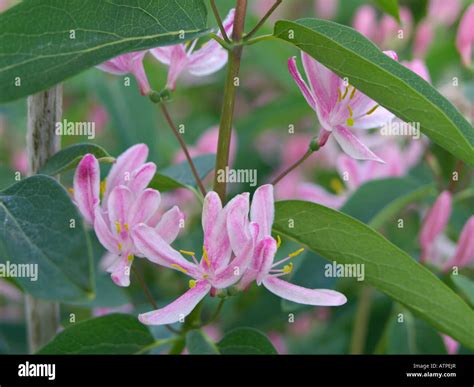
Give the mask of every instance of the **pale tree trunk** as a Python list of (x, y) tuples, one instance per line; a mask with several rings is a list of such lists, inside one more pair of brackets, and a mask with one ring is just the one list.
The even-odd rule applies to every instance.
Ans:
[[(60, 146), (60, 137), (55, 135), (55, 126), (56, 122), (61, 121), (62, 113), (62, 86), (58, 85), (48, 90), (28, 97), (28, 117), (27, 148), (29, 164), (29, 175), (36, 174), (47, 159), (57, 152)], [(45, 301), (37, 299), (29, 295), (26, 295), (25, 303), (29, 350), (34, 353), (49, 341), (56, 333), (59, 326), (59, 304), (54, 302)]]

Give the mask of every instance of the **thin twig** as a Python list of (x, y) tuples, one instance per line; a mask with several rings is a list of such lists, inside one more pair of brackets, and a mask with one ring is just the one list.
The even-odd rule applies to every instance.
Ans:
[(251, 31), (245, 36), (244, 40), (247, 40), (256, 33), (278, 7), (282, 2), (282, 0), (276, 0), (274, 4)]
[(160, 106), (162, 112), (169, 126), (172, 130), (180, 145), (183, 151), (188, 162), (196, 182), (202, 195), (205, 196), (207, 192), (199, 175), (185, 143), (181, 135), (175, 125), (164, 103), (161, 103)]
[(215, 322), (218, 318), (225, 302), (225, 298), (221, 298), (216, 309), (210, 319), (203, 323), (199, 325), (198, 329), (202, 328), (206, 326)]
[(221, 18), (218, 11), (217, 7), (215, 3), (215, 0), (210, 0), (211, 7), (217, 22), (219, 28), (223, 38), (226, 43), (230, 44), (231, 42), (226, 32)]
[(271, 184), (275, 185), (295, 169), (298, 167), (305, 161), (309, 158), (314, 151), (310, 149), (305, 153), (306, 154), (302, 157), (295, 163), (283, 172), (276, 178), (275, 178)]

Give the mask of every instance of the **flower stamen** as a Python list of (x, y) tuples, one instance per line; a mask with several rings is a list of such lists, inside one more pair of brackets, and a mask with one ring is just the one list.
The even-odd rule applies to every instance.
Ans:
[(379, 106), (378, 104), (376, 105), (371, 109), (367, 112), (366, 111), (365, 115), (369, 115), (373, 113)]
[(187, 270), (180, 266), (181, 265), (175, 264), (171, 264), (171, 266), (177, 269), (185, 274), (187, 274)]

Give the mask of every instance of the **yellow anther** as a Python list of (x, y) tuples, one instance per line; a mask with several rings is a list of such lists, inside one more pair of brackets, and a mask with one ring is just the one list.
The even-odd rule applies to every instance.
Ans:
[(340, 193), (343, 191), (344, 187), (340, 180), (336, 178), (333, 178), (330, 182), (330, 186), (333, 190), (336, 193)]
[(116, 221), (115, 223), (116, 229), (118, 234), (120, 234), (122, 229), (121, 226), (120, 222)]
[(105, 193), (106, 189), (106, 179), (104, 179), (104, 180), (100, 182), (100, 194), (102, 197)]
[(282, 242), (280, 237), (281, 236), (277, 235), (277, 248), (278, 248), (280, 247)]
[(210, 267), (210, 262), (208, 256), (207, 251), (204, 245), (203, 248), (203, 258), (208, 267)]
[(189, 281), (189, 288), (191, 288), (191, 289), (195, 287), (196, 285), (196, 281), (192, 279), (190, 280)]
[(343, 97), (342, 95), (342, 99), (346, 99), (345, 98), (348, 92), (349, 88), (349, 86), (346, 86), (346, 87)]
[(289, 264), (284, 266), (283, 268), (283, 272), (286, 274), (288, 274), (292, 272), (293, 270), (293, 264), (291, 261)]
[(180, 266), (181, 265), (175, 264), (171, 264), (171, 266), (186, 274), (187, 272), (187, 270)]
[(190, 251), (183, 250), (179, 250), (180, 253), (185, 255), (194, 256), (195, 254), (194, 252)]
[(300, 249), (288, 255), (290, 257), (294, 257), (300, 254), (304, 251), (304, 248), (300, 248)]
[(121, 251), (122, 251), (122, 243), (119, 242), (118, 245), (118, 250)]
[(356, 91), (355, 87), (354, 86), (350, 96), (350, 100), (352, 100), (354, 96)]
[(68, 188), (68, 192), (73, 195), (74, 195), (74, 190), (71, 186), (71, 188)]
[(353, 112), (351, 107), (349, 106), (351, 105), (347, 105), (347, 108), (349, 112), (350, 117), (354, 116), (353, 115)]
[(352, 118), (348, 118), (346, 121), (347, 126), (353, 126), (354, 124), (354, 119)]
[(128, 255), (127, 259), (128, 259), (129, 262), (132, 262), (134, 258), (134, 255)]
[(129, 226), (126, 222), (124, 225), (125, 230), (128, 232), (129, 232)]
[(365, 115), (369, 115), (373, 113), (379, 106), (378, 104), (376, 105), (366, 113), (365, 114)]
[(209, 278), (208, 274), (204, 274), (203, 277), (203, 279), (208, 279)]
[(340, 89), (338, 88), (337, 92), (338, 90), (338, 101), (339, 103), (342, 99), (342, 95)]

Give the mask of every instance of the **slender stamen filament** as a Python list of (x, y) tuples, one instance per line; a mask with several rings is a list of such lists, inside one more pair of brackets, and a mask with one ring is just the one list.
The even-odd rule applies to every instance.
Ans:
[(349, 86), (346, 86), (345, 91), (342, 97), (342, 100), (345, 99), (346, 96), (348, 92), (349, 88)]
[(281, 236), (277, 235), (277, 249), (280, 248), (282, 242), (280, 237)]
[(349, 105), (347, 105), (347, 108), (349, 112), (350, 117), (354, 116), (353, 115), (353, 112), (351, 106)]
[(354, 86), (350, 96), (350, 100), (352, 100), (355, 94), (356, 90), (356, 89)]
[(187, 274), (187, 270), (180, 266), (181, 265), (175, 264), (171, 264), (171, 266), (186, 274)]
[(101, 197), (103, 197), (105, 193), (106, 189), (106, 179), (104, 179), (104, 180), (100, 182), (100, 193)]
[(339, 103), (342, 99), (342, 95), (340, 89), (338, 88), (337, 92), (338, 90), (338, 101)]
[(304, 248), (300, 248), (300, 249), (290, 254), (289, 255), (290, 258), (295, 257), (300, 254), (304, 251)]
[(376, 105), (371, 109), (367, 112), (366, 111), (365, 115), (369, 115), (373, 113), (379, 106), (378, 104)]
[(200, 265), (199, 264), (195, 256), (195, 252), (183, 250), (179, 250), (180, 253), (186, 255), (191, 256), (193, 260), (196, 265)]
[(203, 248), (203, 258), (209, 269), (210, 266), (210, 262), (208, 256), (207, 251), (204, 245)]

